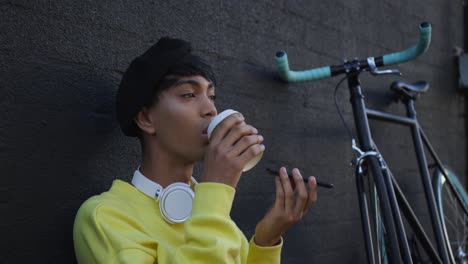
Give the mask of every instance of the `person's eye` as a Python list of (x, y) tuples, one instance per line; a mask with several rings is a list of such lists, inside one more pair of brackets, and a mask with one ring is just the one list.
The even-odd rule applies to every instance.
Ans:
[(193, 93), (185, 93), (187, 94), (183, 94), (182, 97), (187, 98), (194, 98), (195, 96), (195, 94)]
[(217, 97), (216, 95), (211, 95), (209, 96), (211, 100), (215, 101)]

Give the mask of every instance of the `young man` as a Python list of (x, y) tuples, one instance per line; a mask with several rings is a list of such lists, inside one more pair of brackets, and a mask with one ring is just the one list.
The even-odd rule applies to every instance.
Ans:
[[(245, 123), (241, 114), (232, 115), (219, 124), (208, 142), (207, 129), (210, 122), (217, 114), (215, 103), (215, 80), (209, 66), (191, 52), (190, 44), (182, 40), (167, 38), (162, 38), (144, 54), (133, 60), (123, 77), (117, 96), (117, 118), (125, 135), (138, 137), (141, 142), (143, 155), (141, 164), (136, 170), (131, 184), (118, 180), (114, 181), (110, 190), (87, 200), (78, 211), (74, 227), (74, 244), (78, 263), (279, 263), (282, 244), (282, 234), (301, 219), (316, 200), (316, 185), (314, 177), (309, 177), (309, 183), (306, 187), (298, 170), (293, 169), (294, 180), (289, 179), (285, 168), (281, 168), (276, 179), (276, 201), (256, 227), (255, 234), (249, 242), (231, 219), (229, 215), (238, 181), (247, 162), (265, 149), (262, 137), (255, 128)], [(194, 164), (198, 161), (203, 161), (203, 171), (199, 184), (191, 178)]]

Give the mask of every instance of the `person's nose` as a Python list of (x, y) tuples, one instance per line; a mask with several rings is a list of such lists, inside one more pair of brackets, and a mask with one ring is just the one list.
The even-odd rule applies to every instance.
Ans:
[(213, 117), (217, 115), (217, 110), (213, 101), (209, 96), (204, 96), (204, 98), (202, 106), (202, 113), (203, 117)]

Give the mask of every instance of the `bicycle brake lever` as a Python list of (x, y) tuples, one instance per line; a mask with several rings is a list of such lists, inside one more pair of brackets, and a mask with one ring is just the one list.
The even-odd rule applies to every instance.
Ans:
[(375, 61), (373, 57), (368, 57), (370, 58), (367, 58), (368, 65), (370, 69), (370, 73), (374, 75), (378, 75), (393, 74), (400, 76), (403, 74), (397, 69), (382, 70), (378, 70), (377, 65), (376, 67)]
[(376, 75), (395, 74), (394, 75), (402, 76), (402, 73), (397, 69), (382, 70), (378, 70), (376, 67), (375, 69), (370, 71), (371, 74)]

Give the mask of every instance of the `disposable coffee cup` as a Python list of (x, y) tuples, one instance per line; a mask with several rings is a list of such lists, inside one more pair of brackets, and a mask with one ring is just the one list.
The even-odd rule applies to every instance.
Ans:
[[(240, 112), (230, 109), (229, 109), (220, 113), (212, 120), (207, 129), (208, 139), (210, 139), (211, 135), (217, 126), (219, 124), (225, 119), (233, 114), (239, 113)], [(263, 155), (263, 150), (262, 152), (249, 161), (243, 169), (242, 171), (244, 172), (249, 170), (253, 168), (261, 159)]]

